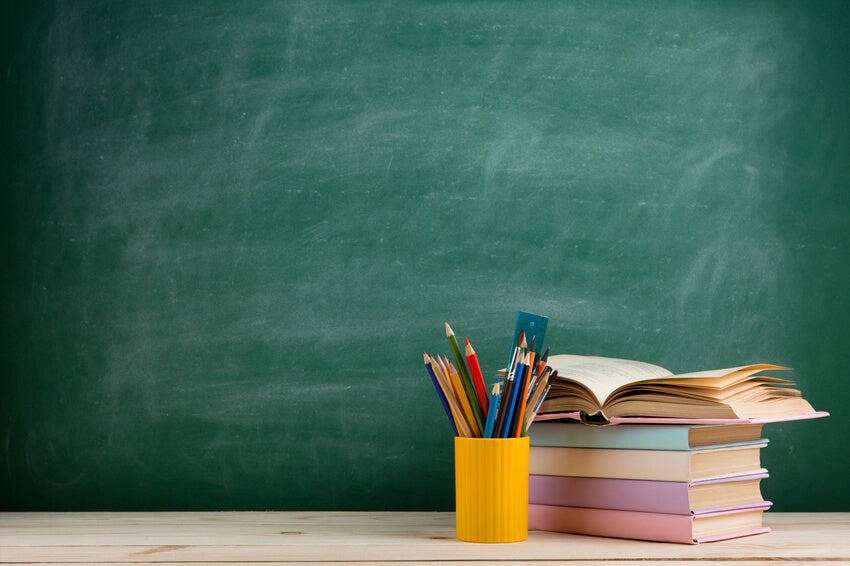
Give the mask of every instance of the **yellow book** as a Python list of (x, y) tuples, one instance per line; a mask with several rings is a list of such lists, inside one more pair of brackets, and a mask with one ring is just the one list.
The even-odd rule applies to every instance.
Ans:
[(724, 448), (686, 451), (660, 450), (636, 450), (546, 447), (532, 446), (530, 450), (530, 473), (538, 475), (588, 477), (688, 482), (766, 472), (760, 465), (760, 450), (766, 443)]

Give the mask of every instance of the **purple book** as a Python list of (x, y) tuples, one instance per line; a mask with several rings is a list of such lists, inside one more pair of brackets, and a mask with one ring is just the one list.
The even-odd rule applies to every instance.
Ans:
[(760, 481), (768, 476), (767, 472), (732, 477), (691, 482), (683, 482), (535, 475), (530, 475), (529, 502), (533, 504), (635, 511), (684, 515), (695, 515), (728, 510), (765, 506), (760, 490)]

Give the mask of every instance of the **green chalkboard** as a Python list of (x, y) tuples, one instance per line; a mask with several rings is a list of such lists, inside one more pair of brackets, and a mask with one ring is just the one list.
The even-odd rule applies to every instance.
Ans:
[(0, 508), (8, 510), (283, 509), (452, 510), (452, 434), (422, 363), (422, 352), (449, 354), (442, 322), (473, 342), (488, 377), (503, 366), (519, 309), (549, 316), (547, 344), (553, 351), (641, 359), (681, 372), (763, 361), (787, 365), (808, 399), (831, 418), (767, 427), (765, 496), (780, 510), (847, 510), (850, 496), (834, 484), (850, 467), (842, 442), (850, 433), (844, 406), (848, 397), (850, 182), (850, 11), (845, 2), (272, 2), (12, 2), (2, 10), (2, 278), (0, 440)]

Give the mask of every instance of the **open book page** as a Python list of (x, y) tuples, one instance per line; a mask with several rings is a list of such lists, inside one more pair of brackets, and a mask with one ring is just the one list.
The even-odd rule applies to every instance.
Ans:
[(610, 394), (619, 387), (638, 381), (672, 377), (672, 373), (665, 369), (652, 364), (630, 360), (591, 356), (569, 355), (555, 355), (548, 358), (548, 365), (558, 372), (558, 377), (579, 382), (592, 392), (601, 405)]
[[(785, 370), (789, 368), (768, 364), (751, 364), (751, 365), (722, 369), (678, 374), (665, 379), (657, 380), (658, 383), (685, 385), (693, 387), (722, 388), (748, 380), (752, 375), (764, 370)], [(770, 380), (780, 383), (790, 383), (785, 380), (764, 376), (759, 377), (766, 381)]]

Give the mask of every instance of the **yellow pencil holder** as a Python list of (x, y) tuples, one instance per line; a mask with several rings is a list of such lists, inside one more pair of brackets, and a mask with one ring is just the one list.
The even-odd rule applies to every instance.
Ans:
[(499, 439), (455, 437), (456, 536), (461, 541), (487, 543), (502, 543), (524, 541), (528, 534), (529, 444), (529, 437)]

